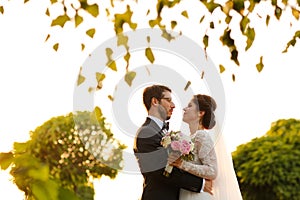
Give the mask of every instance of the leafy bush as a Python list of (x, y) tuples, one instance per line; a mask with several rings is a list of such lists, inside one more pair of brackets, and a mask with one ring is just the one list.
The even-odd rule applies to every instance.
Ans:
[(253, 139), (251, 142), (239, 146), (233, 154), (234, 165), (244, 200), (263, 200), (267, 199), (280, 200), (295, 200), (300, 198), (300, 185), (299, 187), (300, 178), (300, 120), (289, 119), (287, 120), (279, 120), (273, 123), (270, 130), (262, 137)]
[(6, 170), (11, 165), (10, 173), (14, 177), (14, 181), (18, 188), (24, 192), (27, 199), (56, 200), (62, 200), (93, 199), (94, 193), (93, 183), (91, 177), (95, 178), (99, 178), (103, 175), (113, 178), (117, 175), (118, 169), (122, 169), (122, 150), (126, 147), (118, 142), (113, 136), (105, 121), (100, 108), (95, 108), (94, 112), (79, 112), (75, 114), (71, 113), (66, 116), (55, 117), (46, 122), (31, 132), (31, 139), (24, 143), (14, 143), (13, 151), (6, 153), (0, 153), (0, 163), (1, 169)]

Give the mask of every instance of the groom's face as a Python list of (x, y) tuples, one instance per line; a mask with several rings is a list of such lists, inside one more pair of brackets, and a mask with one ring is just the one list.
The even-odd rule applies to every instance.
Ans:
[(161, 107), (160, 105), (159, 111), (161, 115), (162, 118), (167, 120), (170, 119), (171, 116), (174, 108), (175, 108), (175, 105), (172, 100), (171, 93), (172, 92), (166, 91), (164, 92), (163, 93), (163, 97), (160, 102)]

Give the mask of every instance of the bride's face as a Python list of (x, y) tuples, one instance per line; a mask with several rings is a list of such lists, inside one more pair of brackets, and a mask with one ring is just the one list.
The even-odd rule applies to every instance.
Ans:
[(192, 99), (187, 106), (182, 110), (184, 111), (183, 116), (183, 121), (187, 123), (198, 122), (199, 122), (200, 118), (200, 112), (197, 107), (197, 106)]

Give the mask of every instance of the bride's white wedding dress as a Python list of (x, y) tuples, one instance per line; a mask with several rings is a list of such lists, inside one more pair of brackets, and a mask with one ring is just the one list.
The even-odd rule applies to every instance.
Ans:
[(191, 138), (194, 143), (194, 148), (193, 152), (195, 156), (193, 161), (183, 161), (180, 168), (193, 174), (204, 178), (213, 180), (213, 195), (206, 192), (202, 192), (198, 193), (192, 192), (182, 189), (180, 191), (180, 196), (179, 200), (242, 200), (242, 198), (237, 181), (234, 170), (231, 155), (227, 152), (224, 141), (222, 135), (218, 135), (214, 140), (217, 142), (214, 142), (212, 138), (210, 133), (204, 130), (199, 130), (192, 134)]
[[(193, 154), (194, 154), (194, 161), (183, 161), (180, 168), (190, 173), (203, 178), (212, 180), (216, 178), (217, 174), (217, 158), (214, 149), (214, 143), (209, 135), (210, 134), (203, 130), (199, 130), (191, 135), (191, 139), (194, 144)], [(211, 200), (215, 198), (212, 195), (206, 192), (197, 193), (188, 191), (181, 188), (180, 195), (180, 200)]]

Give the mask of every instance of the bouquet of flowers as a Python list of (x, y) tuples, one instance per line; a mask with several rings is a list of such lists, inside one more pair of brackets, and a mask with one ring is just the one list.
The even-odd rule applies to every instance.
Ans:
[[(176, 132), (173, 131), (166, 133), (166, 135), (162, 138), (161, 143), (163, 147), (167, 149), (169, 153), (173, 151), (173, 152), (177, 152), (182, 159), (187, 160), (192, 160), (194, 159), (194, 155), (192, 152), (194, 148), (194, 145), (190, 138), (184, 135), (182, 132), (178, 131)], [(168, 164), (167, 165), (165, 168), (164, 175), (168, 177), (172, 171), (173, 168), (174, 167)]]

